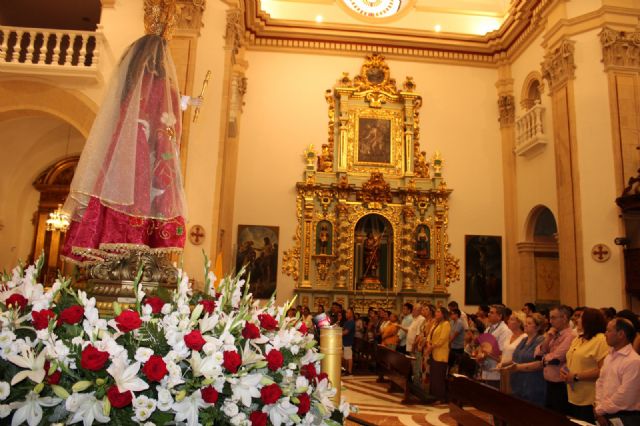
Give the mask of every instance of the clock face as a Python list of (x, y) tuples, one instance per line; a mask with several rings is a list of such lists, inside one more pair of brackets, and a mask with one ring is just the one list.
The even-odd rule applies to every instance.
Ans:
[(364, 16), (377, 18), (388, 17), (397, 13), (400, 7), (401, 0), (343, 0), (348, 7), (354, 11)]

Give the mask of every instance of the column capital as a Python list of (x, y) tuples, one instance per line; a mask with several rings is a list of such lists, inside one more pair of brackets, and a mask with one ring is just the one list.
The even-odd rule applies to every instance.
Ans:
[(602, 46), (602, 61), (606, 70), (610, 68), (618, 68), (630, 70), (640, 70), (640, 31), (628, 32), (615, 30), (605, 26), (599, 34), (600, 41)]
[(513, 126), (515, 119), (515, 99), (513, 95), (508, 95), (500, 95), (498, 99), (499, 116), (498, 120), (501, 128)]
[(575, 71), (576, 67), (574, 59), (575, 41), (564, 39), (560, 42), (560, 46), (544, 55), (544, 60), (541, 64), (542, 70), (542, 77), (547, 80), (551, 91), (553, 91), (575, 78)]

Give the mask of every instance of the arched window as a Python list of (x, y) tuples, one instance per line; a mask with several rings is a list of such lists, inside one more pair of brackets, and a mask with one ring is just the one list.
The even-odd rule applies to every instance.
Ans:
[(526, 78), (523, 85), (521, 96), (521, 105), (524, 110), (528, 110), (537, 104), (541, 104), (541, 96), (543, 92), (543, 87), (542, 78), (539, 72), (535, 71), (529, 74)]

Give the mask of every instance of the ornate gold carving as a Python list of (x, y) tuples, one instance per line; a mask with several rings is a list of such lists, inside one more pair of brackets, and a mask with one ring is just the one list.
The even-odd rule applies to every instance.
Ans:
[[(449, 248), (447, 231), (448, 219), (448, 198), (452, 191), (446, 187), (442, 172), (443, 160), (437, 151), (429, 163), (427, 153), (420, 150), (419, 140), (420, 132), (419, 120), (420, 96), (415, 93), (415, 84), (410, 77), (405, 80), (402, 91), (398, 91), (383, 58), (378, 55), (369, 55), (360, 73), (353, 80), (344, 72), (332, 91), (324, 93), (329, 109), (329, 143), (325, 144), (321, 153), (306, 151), (304, 179), (297, 183), (297, 215), (298, 221), (296, 251), (286, 251), (283, 271), (297, 272), (300, 267), (301, 274), (295, 278), (299, 292), (316, 301), (328, 293), (327, 300), (358, 300), (362, 291), (363, 307), (367, 307), (386, 291), (385, 306), (394, 307), (407, 297), (400, 292), (415, 291), (415, 295), (437, 294), (446, 299), (445, 261)], [(360, 269), (364, 258), (363, 238), (358, 224), (367, 216), (374, 213), (384, 218), (388, 260), (385, 278), (364, 276)], [(389, 163), (366, 163), (358, 160), (358, 135), (360, 122), (369, 124), (368, 120), (389, 120), (390, 128), (389, 149), (392, 153)], [(417, 228), (419, 224), (427, 225), (431, 231), (431, 258), (417, 262)], [(325, 220), (332, 226), (331, 255), (320, 255), (316, 245), (318, 224)]]
[(322, 152), (318, 159), (318, 170), (322, 172), (329, 172), (333, 170), (334, 158), (335, 121), (335, 98), (331, 89), (327, 89), (325, 93), (325, 98), (329, 107), (328, 110), (328, 143), (322, 145)]
[(316, 166), (317, 154), (314, 149), (313, 145), (309, 145), (305, 150), (303, 154), (303, 157), (306, 163), (306, 171), (311, 172), (315, 172), (316, 170)]
[(138, 273), (139, 268), (142, 268), (142, 281), (169, 284), (176, 284), (178, 277), (178, 271), (170, 262), (167, 258), (159, 254), (148, 251), (144, 249), (132, 249), (125, 250), (122, 256), (94, 264), (88, 267), (88, 275), (90, 279), (121, 282), (122, 281), (133, 281)]
[(574, 41), (563, 39), (559, 47), (545, 55), (544, 60), (541, 64), (542, 68), (542, 77), (549, 82), (549, 86), (552, 91), (560, 87), (568, 81), (575, 78), (575, 70), (576, 68), (574, 60), (575, 43)]
[(394, 297), (394, 299), (384, 298), (356, 298), (351, 299), (351, 304), (355, 312), (360, 313), (367, 313), (370, 306), (377, 309), (394, 310), (397, 308)]
[(460, 259), (457, 258), (450, 253), (447, 253), (445, 259), (445, 282), (446, 288), (452, 283), (460, 280), (460, 267), (459, 263)]
[(389, 184), (385, 181), (382, 173), (374, 172), (368, 181), (362, 185), (362, 190), (358, 195), (358, 200), (364, 203), (369, 204), (376, 202), (377, 203), (389, 203), (392, 201), (392, 197)]
[(319, 279), (322, 281), (326, 281), (330, 271), (331, 266), (335, 257), (328, 255), (313, 255), (315, 262), (318, 274)]
[(640, 31), (631, 32), (617, 31), (605, 26), (599, 34), (600, 40), (602, 45), (603, 57), (602, 61), (606, 68), (613, 66), (618, 67), (637, 70), (640, 66)]
[(498, 100), (499, 116), (500, 127), (504, 127), (513, 126), (515, 119), (515, 99), (513, 95), (501, 95)]
[(151, 34), (158, 35), (167, 40), (171, 40), (177, 24), (177, 13), (176, 0), (144, 0), (144, 24), (146, 34)]

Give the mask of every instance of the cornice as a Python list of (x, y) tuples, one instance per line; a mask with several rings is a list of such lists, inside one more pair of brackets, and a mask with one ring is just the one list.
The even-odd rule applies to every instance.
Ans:
[(452, 63), (485, 67), (495, 67), (518, 55), (541, 30), (545, 21), (547, 12), (553, 5), (564, 0), (514, 0), (510, 8), (508, 16), (501, 28), (484, 36), (464, 35), (429, 32), (396, 28), (370, 28), (354, 25), (324, 23), (320, 25), (304, 21), (286, 21), (273, 19), (261, 10), (259, 0), (242, 0), (240, 5), (244, 13), (246, 49), (257, 50), (311, 51), (315, 53), (340, 54), (348, 54), (376, 51), (390, 58), (396, 57), (409, 58), (416, 60)]

